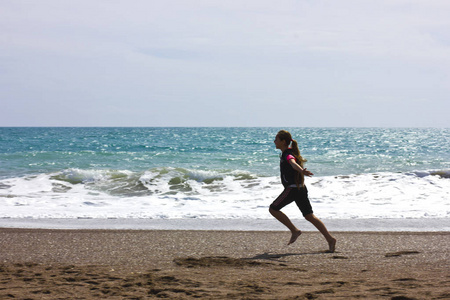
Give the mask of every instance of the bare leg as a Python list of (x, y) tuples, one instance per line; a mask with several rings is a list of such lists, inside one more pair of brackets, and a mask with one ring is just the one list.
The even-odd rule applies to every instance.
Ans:
[(329, 252), (334, 252), (335, 250), (336, 244), (336, 240), (335, 238), (331, 236), (323, 222), (313, 214), (309, 214), (305, 216), (305, 219), (312, 223), (323, 235), (326, 239), (329, 245)]
[(291, 238), (288, 244), (289, 245), (295, 242), (302, 232), (297, 228), (283, 212), (274, 210), (270, 207), (269, 211), (274, 217), (288, 228), (291, 232)]

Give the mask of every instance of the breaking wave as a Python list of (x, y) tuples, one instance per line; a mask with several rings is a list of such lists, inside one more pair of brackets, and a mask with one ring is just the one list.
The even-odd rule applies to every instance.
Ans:
[[(166, 167), (159, 167), (143, 171), (88, 169), (70, 168), (58, 172), (37, 174), (0, 180), (0, 199), (3, 208), (0, 214), (1, 218), (222, 218), (231, 219), (236, 218), (263, 219), (270, 218), (266, 209), (282, 190), (278, 176), (259, 176), (250, 172), (235, 170), (202, 170)], [(410, 172), (386, 172), (316, 177), (308, 178), (306, 183), (314, 210), (323, 218), (345, 219), (350, 218), (450, 218), (450, 170), (431, 170)], [(294, 204), (285, 208), (291, 214), (299, 214)]]

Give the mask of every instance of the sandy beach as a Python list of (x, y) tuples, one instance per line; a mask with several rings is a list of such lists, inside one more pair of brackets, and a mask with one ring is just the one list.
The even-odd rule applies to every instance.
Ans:
[(320, 234), (316, 232), (305, 232), (294, 245), (287, 246), (289, 232), (244, 231), (108, 230), (75, 230), (9, 229), (0, 229), (0, 299), (145, 299), (158, 298), (181, 299), (388, 299), (450, 299), (450, 232), (338, 232), (334, 234), (338, 241), (336, 253), (326, 253), (327, 246)]

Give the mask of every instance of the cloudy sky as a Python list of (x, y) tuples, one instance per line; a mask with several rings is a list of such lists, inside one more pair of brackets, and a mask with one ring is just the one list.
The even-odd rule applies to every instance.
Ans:
[(122, 0), (76, 0), (33, 1), (1, 0), (0, 8), (0, 126), (284, 126), (307, 127), (325, 126), (392, 127), (450, 127), (450, 0), (339, 0), (299, 0), (295, 1), (237, 0)]

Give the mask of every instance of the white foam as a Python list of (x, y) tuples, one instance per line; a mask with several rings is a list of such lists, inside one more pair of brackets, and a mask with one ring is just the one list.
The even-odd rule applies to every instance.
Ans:
[[(259, 177), (243, 172), (222, 172), (194, 171), (171, 168), (149, 170), (140, 174), (127, 171), (97, 170), (87, 171), (72, 169), (57, 173), (0, 180), (0, 218), (135, 218), (168, 219), (184, 218), (189, 219), (269, 219), (268, 206), (283, 191), (278, 177)], [(432, 171), (425, 175), (417, 172), (411, 173), (382, 173), (340, 176), (331, 176), (307, 178), (307, 186), (315, 214), (322, 218), (333, 219), (450, 218), (450, 180)], [(302, 217), (294, 203), (283, 209), (291, 217)]]

